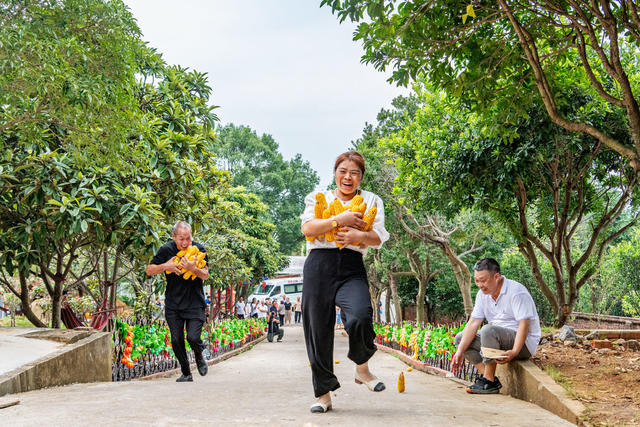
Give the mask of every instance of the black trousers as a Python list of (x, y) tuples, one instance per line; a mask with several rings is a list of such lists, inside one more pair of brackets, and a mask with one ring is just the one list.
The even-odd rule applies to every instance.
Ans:
[(299, 323), (301, 319), (301, 312), (297, 311), (293, 312), (295, 313), (294, 318), (295, 323)]
[(273, 342), (273, 338), (277, 336), (277, 340), (280, 341), (282, 340), (284, 334), (284, 330), (278, 327), (279, 328), (273, 327), (272, 327), (268, 329), (267, 339), (269, 342)]
[(346, 331), (349, 337), (349, 350), (348, 357), (358, 365), (367, 362), (377, 350), (374, 344), (375, 334), (372, 323), (373, 313), (366, 274), (361, 253), (346, 249), (313, 249), (307, 258), (304, 267), (304, 279), (302, 301), (302, 310), (303, 326), (307, 351), (312, 371), (312, 381), (316, 398), (341, 386), (333, 373), (334, 326), (336, 317), (335, 306), (340, 307)]
[(170, 330), (172, 349), (180, 365), (183, 376), (191, 373), (185, 345), (185, 341), (184, 330), (186, 329), (187, 334), (186, 338), (197, 360), (202, 359), (202, 354), (205, 346), (201, 339), (201, 333), (205, 318), (204, 309), (173, 310), (165, 307), (165, 317)]

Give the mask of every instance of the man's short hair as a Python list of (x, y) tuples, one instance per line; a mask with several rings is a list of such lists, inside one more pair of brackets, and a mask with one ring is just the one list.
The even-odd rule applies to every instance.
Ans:
[(485, 258), (478, 261), (474, 266), (474, 271), (488, 271), (491, 273), (500, 273), (500, 268), (499, 264), (495, 259), (491, 258)]
[(174, 226), (173, 228), (172, 235), (176, 235), (179, 229), (187, 229), (190, 233), (192, 230), (190, 224), (184, 221), (178, 221)]

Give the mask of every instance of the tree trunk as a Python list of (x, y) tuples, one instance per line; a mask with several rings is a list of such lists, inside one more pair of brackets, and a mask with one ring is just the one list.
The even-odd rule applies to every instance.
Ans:
[(390, 286), (387, 286), (385, 302), (385, 317), (386, 323), (390, 323), (390, 302), (391, 298), (390, 294), (391, 294)]
[(377, 288), (372, 286), (370, 286), (370, 293), (373, 311), (373, 319), (374, 323), (380, 323), (380, 311), (378, 307), (381, 295), (381, 291)]
[(395, 278), (393, 274), (389, 273), (388, 275), (390, 287), (392, 295), (394, 306), (396, 313), (396, 318), (395, 324), (399, 326), (403, 324), (402, 313), (402, 308), (399, 296), (397, 290), (397, 283)]
[(425, 282), (424, 278), (417, 278), (419, 286), (418, 289), (418, 293), (416, 297), (416, 321), (419, 326), (424, 326), (425, 320), (425, 298), (427, 286)]
[[(22, 306), (22, 311), (25, 316), (34, 326), (42, 328), (46, 328), (48, 326), (31, 310), (31, 304), (28, 287), (25, 274), (20, 271), (19, 276), (21, 289), (20, 298)], [(15, 323), (15, 313), (12, 312), (12, 323)]]
[(428, 300), (425, 305), (426, 315), (426, 319), (428, 323), (433, 323), (434, 321), (434, 315), (433, 304), (431, 304)]
[(466, 316), (469, 317), (473, 310), (473, 302), (470, 289), (471, 285), (471, 275), (466, 263), (459, 258), (448, 242), (442, 246), (441, 249), (444, 254), (448, 259), (454, 271), (454, 274), (462, 296)]
[(61, 327), (61, 306), (63, 285), (62, 281), (56, 279), (54, 282), (54, 292), (52, 296), (52, 314), (51, 327), (57, 329)]

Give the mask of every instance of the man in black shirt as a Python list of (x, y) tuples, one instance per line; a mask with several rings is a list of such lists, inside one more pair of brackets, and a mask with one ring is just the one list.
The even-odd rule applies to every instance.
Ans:
[[(201, 339), (202, 328), (205, 320), (205, 309), (206, 305), (203, 288), (203, 281), (209, 278), (208, 264), (201, 268), (196, 267), (196, 260), (191, 261), (183, 257), (181, 264), (175, 264), (174, 259), (179, 251), (187, 250), (190, 245), (196, 246), (203, 254), (207, 250), (200, 244), (192, 240), (191, 227), (188, 223), (181, 221), (174, 226), (172, 234), (173, 240), (162, 246), (155, 255), (145, 270), (148, 276), (164, 273), (167, 281), (165, 296), (165, 317), (170, 330), (172, 347), (181, 367), (182, 375), (177, 380), (178, 382), (193, 381), (184, 342), (184, 331), (186, 325), (187, 339), (195, 355), (198, 371), (202, 376), (206, 375), (208, 368), (203, 356), (204, 344)], [(195, 279), (184, 279), (180, 267), (195, 274)]]
[(267, 338), (269, 342), (273, 342), (274, 335), (278, 335), (277, 341), (281, 343), (284, 333), (284, 331), (279, 327), (279, 323), (278, 306), (276, 301), (274, 301), (272, 306), (269, 308), (268, 327), (268, 333)]

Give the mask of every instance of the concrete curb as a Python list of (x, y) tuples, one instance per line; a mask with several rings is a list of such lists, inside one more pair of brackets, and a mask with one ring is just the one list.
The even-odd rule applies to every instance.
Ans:
[(59, 386), (75, 383), (84, 383), (104, 381), (111, 381), (111, 333), (104, 333), (96, 332), (71, 344), (68, 344), (54, 352), (6, 373), (0, 376), (0, 396), (40, 389), (48, 387)]
[[(530, 360), (514, 361), (506, 365), (498, 365), (496, 374), (500, 377), (503, 387), (500, 393), (533, 403), (566, 420), (575, 424), (580, 424), (586, 409), (582, 403), (569, 397), (564, 389)], [(430, 366), (418, 360), (413, 359), (401, 351), (376, 343), (377, 348), (382, 351), (396, 356), (405, 363), (422, 372), (445, 377), (458, 383), (469, 384), (468, 382), (458, 379), (448, 371)]]
[[(207, 360), (207, 365), (211, 366), (221, 362), (237, 355), (245, 351), (249, 348), (253, 346), (267, 338), (267, 334), (264, 335), (255, 340), (245, 344), (241, 347), (233, 350), (229, 352), (223, 354), (213, 359)], [(180, 368), (170, 370), (153, 374), (135, 379), (134, 381), (141, 381), (152, 380), (160, 378), (165, 378), (180, 374), (181, 372)], [(193, 363), (189, 366), (194, 369), (198, 369), (195, 363)]]
[(433, 367), (421, 361), (412, 359), (411, 357), (404, 353), (398, 350), (393, 349), (389, 347), (376, 343), (377, 348), (382, 351), (396, 356), (405, 363), (411, 366), (415, 369), (431, 374), (446, 377), (450, 377), (453, 375), (451, 373), (445, 370), (439, 368)]

